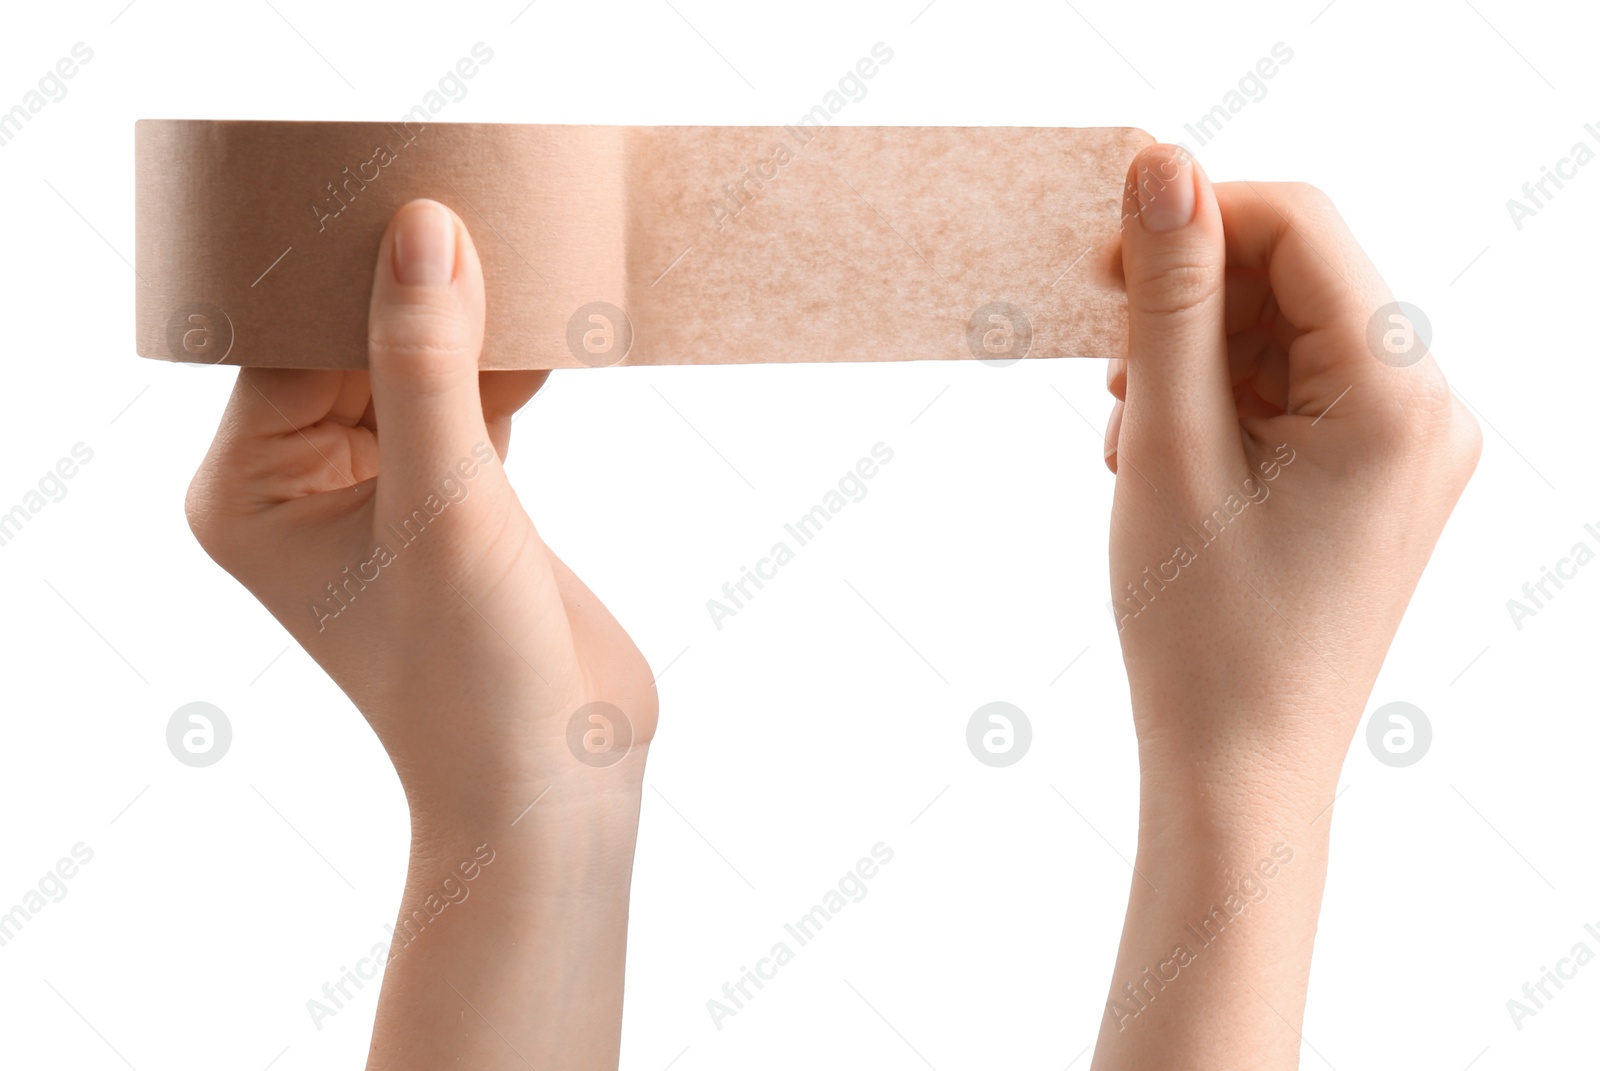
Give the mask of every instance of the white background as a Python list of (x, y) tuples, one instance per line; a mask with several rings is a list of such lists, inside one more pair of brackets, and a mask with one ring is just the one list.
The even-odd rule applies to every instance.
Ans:
[[(182, 494), (219, 417), (233, 372), (149, 362), (133, 354), (133, 123), (140, 118), (397, 119), (481, 40), (495, 55), (440, 121), (775, 124), (797, 120), (880, 40), (895, 54), (839, 123), (1134, 125), (1195, 147), (1214, 178), (1305, 179), (1329, 191), (1397, 293), (1432, 318), (1435, 353), (1485, 427), (1484, 457), (1417, 593), (1369, 704), (1415, 702), (1433, 722), (1433, 749), (1409, 769), (1380, 765), (1358, 735), (1346, 765), (1304, 1036), (1304, 1066), (1344, 1069), (1569, 1067), (1592, 1055), (1600, 966), (1592, 964), (1519, 1032), (1505, 1004), (1600, 921), (1600, 867), (1595, 846), (1597, 563), (1517, 630), (1505, 604), (1599, 524), (1593, 411), (1600, 375), (1592, 326), (1600, 166), (1590, 165), (1519, 231), (1505, 204), (1598, 123), (1594, 11), (1574, 3), (1236, 3), (1226, 18), (1193, 4), (926, 0), (771, 5), (699, 0), (373, 6), (116, 0), (9, 10), (0, 43), (0, 106), (9, 107), (80, 40), (95, 57), (0, 154), (6, 322), (0, 511), (81, 441), (95, 457), (0, 555), (5, 684), (0, 909), (16, 902), (80, 840), (95, 857), (0, 953), (0, 1060), (8, 1066), (293, 1069), (361, 1066), (377, 996), (372, 988), (318, 1031), (305, 1003), (385, 935), (401, 890), (408, 828), (396, 777), (362, 718), (271, 618), (199, 550), (183, 522)], [(1137, 776), (1126, 690), (1108, 599), (1103, 363), (1044, 359), (997, 369), (969, 362), (559, 372), (517, 423), (510, 471), (543, 534), (622, 619), (661, 677), (662, 722), (647, 774), (631, 925), (624, 1066), (647, 1071), (766, 1067), (1084, 1068), (1102, 1013), (1134, 852)], [(719, 632), (704, 604), (879, 441), (895, 451), (869, 490)], [(896, 854), (850, 907), (719, 1032), (705, 1004), (879, 840)], [(234, 724), (233, 750), (206, 770), (178, 764), (163, 738), (172, 711), (196, 699), (221, 706)], [(966, 751), (967, 717), (998, 698), (1029, 713), (1035, 742), (1019, 765), (992, 770)], [(1280, 41), (1294, 58), (1209, 146), (1184, 133)], [(1266, 642), (1295, 640), (1264, 612)]]

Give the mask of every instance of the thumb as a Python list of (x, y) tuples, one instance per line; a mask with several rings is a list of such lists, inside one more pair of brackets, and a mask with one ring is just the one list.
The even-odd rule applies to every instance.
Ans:
[(369, 376), (378, 429), (380, 497), (403, 496), (406, 501), (436, 487), (464, 461), (481, 460), (488, 438), (479, 390), (478, 360), (484, 332), (484, 292), (480, 263), (464, 225), (455, 214), (439, 202), (423, 199), (406, 204), (394, 215), (380, 245), (368, 317)]
[(1242, 450), (1230, 379), (1225, 328), (1225, 246), (1221, 216), (1211, 185), (1185, 148), (1159, 144), (1143, 151), (1131, 165), (1124, 197), (1122, 257), (1128, 298), (1129, 342), (1126, 377), (1126, 403), (1117, 451), (1144, 472), (1196, 462), (1206, 467), (1219, 458), (1238, 457)]

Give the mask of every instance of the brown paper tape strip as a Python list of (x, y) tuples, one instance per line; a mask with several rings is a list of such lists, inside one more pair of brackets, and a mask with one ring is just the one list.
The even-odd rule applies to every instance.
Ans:
[(275, 367), (360, 368), (366, 363), (365, 326), (376, 248), (393, 211), (412, 198), (430, 197), (450, 206), (466, 221), (483, 263), (489, 315), (481, 366), (495, 368), (1120, 355), (1125, 351), (1126, 315), (1118, 252), (1122, 196), (1128, 162), (1153, 139), (1137, 129), (881, 127), (617, 127), (488, 124), (144, 120), (136, 128), (137, 352), (158, 359)]

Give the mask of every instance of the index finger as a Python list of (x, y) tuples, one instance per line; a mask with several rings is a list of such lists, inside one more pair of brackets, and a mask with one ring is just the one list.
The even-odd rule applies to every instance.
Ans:
[(1289, 413), (1319, 413), (1352, 386), (1363, 383), (1379, 388), (1366, 403), (1440, 378), (1430, 355), (1403, 367), (1380, 357), (1369, 342), (1369, 325), (1394, 300), (1391, 292), (1326, 195), (1306, 184), (1233, 182), (1215, 187), (1223, 221), (1228, 268), (1266, 272), (1279, 317), (1294, 329), (1289, 347)]
[(1225, 182), (1215, 187), (1224, 224), (1228, 267), (1267, 272), (1280, 312), (1301, 331), (1312, 331), (1350, 321), (1363, 328), (1373, 309), (1391, 299), (1388, 288), (1326, 195), (1316, 188), (1300, 183)]

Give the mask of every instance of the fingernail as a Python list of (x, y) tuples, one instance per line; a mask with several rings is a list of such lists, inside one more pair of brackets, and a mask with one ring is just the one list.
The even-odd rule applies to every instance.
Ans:
[(410, 286), (440, 287), (448, 285), (453, 277), (456, 255), (456, 235), (452, 216), (442, 205), (431, 201), (423, 201), (405, 207), (396, 223), (394, 239), (393, 266), (396, 282)]
[(1162, 146), (1146, 154), (1141, 160), (1138, 173), (1138, 193), (1141, 220), (1147, 231), (1169, 232), (1185, 225), (1193, 218), (1195, 207), (1195, 187), (1194, 172), (1190, 156), (1185, 150), (1175, 146)]

